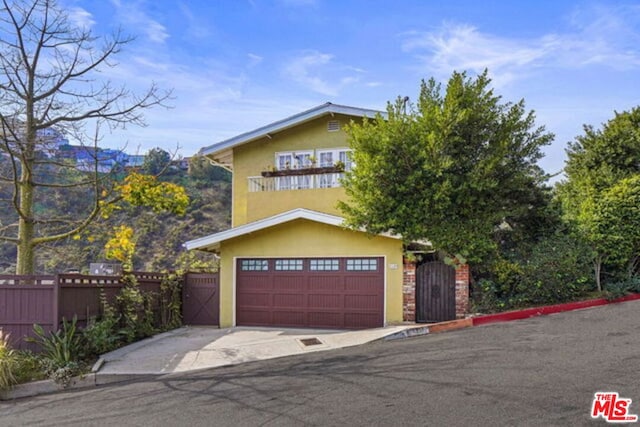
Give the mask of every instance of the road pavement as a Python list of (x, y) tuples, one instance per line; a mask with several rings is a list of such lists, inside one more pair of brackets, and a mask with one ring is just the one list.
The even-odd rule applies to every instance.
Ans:
[(606, 425), (602, 419), (592, 421), (590, 413), (594, 392), (613, 391), (632, 400), (630, 413), (640, 414), (640, 300), (595, 308), (394, 341), (378, 342), (361, 346), (213, 369), (196, 373), (167, 375), (144, 381), (74, 391), (0, 403), (0, 425), (103, 426), (153, 425), (158, 426), (355, 425), (512, 426), (538, 426)]

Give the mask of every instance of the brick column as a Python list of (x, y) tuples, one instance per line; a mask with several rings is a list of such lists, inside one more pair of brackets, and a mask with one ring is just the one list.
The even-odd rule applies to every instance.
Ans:
[(455, 290), (456, 312), (456, 318), (464, 318), (469, 312), (469, 264), (463, 264), (458, 266), (455, 273)]
[(405, 258), (403, 261), (403, 321), (415, 322), (415, 316), (416, 306), (415, 301), (416, 279), (415, 273), (416, 269), (415, 261), (411, 261)]

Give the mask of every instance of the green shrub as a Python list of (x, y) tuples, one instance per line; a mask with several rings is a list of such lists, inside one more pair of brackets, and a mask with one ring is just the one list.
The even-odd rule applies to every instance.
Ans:
[(169, 330), (182, 326), (182, 291), (184, 275), (177, 273), (168, 273), (163, 279), (161, 283), (160, 314), (160, 327), (164, 330)]
[(569, 301), (587, 293), (594, 288), (591, 262), (589, 249), (581, 242), (567, 235), (553, 235), (541, 241), (533, 247), (531, 254), (524, 267), (524, 273), (517, 291), (527, 296), (527, 301), (532, 304), (545, 304)]
[(116, 349), (121, 346), (122, 338), (118, 331), (118, 326), (119, 318), (114, 315), (112, 310), (107, 310), (101, 319), (94, 317), (90, 319), (88, 325), (82, 332), (86, 346), (86, 354), (98, 356)]
[(50, 379), (66, 388), (70, 385), (72, 378), (82, 373), (85, 365), (77, 361), (70, 361), (62, 365), (55, 362), (54, 360), (45, 358), (41, 360), (41, 368), (46, 376)]
[(78, 361), (84, 357), (84, 345), (82, 341), (82, 336), (77, 329), (77, 318), (76, 315), (70, 323), (63, 318), (63, 327), (55, 332), (46, 333), (40, 325), (34, 325), (33, 328), (36, 338), (26, 339), (39, 345), (43, 351), (42, 353), (41, 366), (45, 375), (65, 387), (69, 385), (71, 378), (81, 372), (82, 365)]
[(509, 260), (499, 256), (491, 263), (488, 273), (472, 287), (472, 300), (477, 310), (486, 312), (499, 311), (546, 304), (552, 304), (572, 300), (584, 295), (594, 288), (591, 269), (589, 249), (583, 244), (570, 236), (558, 234), (547, 236), (527, 250), (526, 254), (512, 253)]
[(17, 381), (14, 373), (16, 366), (16, 353), (10, 346), (8, 341), (9, 335), (0, 330), (0, 390), (10, 389)]
[(46, 375), (42, 369), (41, 357), (27, 350), (22, 350), (20, 351), (16, 351), (16, 362), (14, 372), (16, 383), (18, 384), (45, 379)]
[(59, 366), (63, 366), (71, 362), (77, 361), (83, 357), (83, 352), (82, 337), (77, 328), (77, 318), (75, 315), (70, 323), (63, 318), (63, 327), (55, 332), (45, 333), (44, 329), (39, 325), (35, 324), (33, 328), (36, 338), (28, 338), (28, 342), (33, 342), (39, 345), (43, 351), (43, 357), (52, 361)]
[(605, 294), (607, 299), (614, 299), (622, 297), (630, 293), (636, 293), (640, 292), (640, 276), (633, 276), (628, 279), (610, 283), (606, 284), (605, 290)]
[(124, 285), (116, 297), (116, 310), (121, 314), (119, 334), (123, 337), (125, 343), (130, 343), (142, 338), (153, 335), (156, 331), (154, 324), (154, 313), (152, 309), (154, 297), (154, 293), (143, 293), (139, 287), (136, 278), (131, 274), (125, 274), (122, 278)]

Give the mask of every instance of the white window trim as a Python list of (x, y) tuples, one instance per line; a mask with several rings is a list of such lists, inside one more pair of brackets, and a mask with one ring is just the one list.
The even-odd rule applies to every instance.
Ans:
[[(354, 151), (350, 148), (346, 147), (338, 147), (336, 148), (328, 148), (316, 149), (316, 153), (317, 165), (319, 167), (323, 167), (334, 166), (340, 159), (340, 155), (343, 153), (350, 153)], [(323, 165), (320, 163), (321, 153), (332, 153), (332, 165)], [(351, 160), (351, 167), (349, 168), (349, 164), (345, 163), (346, 170), (349, 170), (353, 168), (353, 163)]]
[[(279, 168), (280, 163), (280, 157), (285, 156), (291, 156), (295, 163), (296, 157), (300, 155), (307, 155), (310, 157), (314, 157), (314, 150), (302, 150), (298, 151), (293, 151), (275, 152), (275, 161), (274, 165), (276, 170), (283, 170)], [(298, 165), (294, 164), (290, 164), (289, 169), (299, 169)]]

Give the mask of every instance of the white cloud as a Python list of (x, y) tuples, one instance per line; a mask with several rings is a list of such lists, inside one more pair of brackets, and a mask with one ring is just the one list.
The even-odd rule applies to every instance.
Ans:
[(263, 61), (264, 58), (262, 56), (252, 53), (248, 53), (247, 55), (249, 59), (249, 62), (248, 67), (253, 67), (259, 64)]
[(412, 32), (403, 34), (403, 50), (415, 55), (422, 67), (442, 77), (447, 76), (454, 70), (468, 70), (479, 72), (486, 68), (490, 70), (496, 86), (501, 86), (526, 76), (537, 69), (557, 67), (571, 69), (593, 65), (599, 65), (620, 70), (640, 67), (640, 51), (637, 47), (640, 36), (637, 25), (629, 25), (629, 20), (638, 22), (640, 14), (636, 7), (635, 12), (622, 17), (620, 11), (599, 9), (596, 13), (577, 13), (572, 16), (570, 31), (562, 33), (552, 33), (529, 39), (514, 39), (483, 32), (472, 25), (445, 23), (438, 30), (430, 32)]
[[(329, 96), (338, 96), (342, 89), (359, 81), (359, 77), (354, 75), (354, 67), (340, 65), (335, 63), (333, 55), (316, 51), (306, 51), (300, 56), (293, 59), (285, 66), (284, 71), (285, 76), (315, 92)], [(363, 72), (361, 69), (358, 73)]]
[(199, 16), (193, 13), (193, 12), (186, 2), (179, 2), (178, 6), (185, 19), (186, 31), (189, 37), (201, 40), (211, 38), (213, 33), (211, 29), (213, 25), (210, 21), (207, 22)]
[(122, 2), (121, 0), (110, 0), (116, 8), (117, 13), (120, 19), (125, 23), (136, 28), (136, 30), (145, 34), (148, 39), (152, 42), (161, 44), (170, 36), (165, 26), (160, 23), (149, 16), (143, 8), (145, 2), (133, 1)]
[(86, 29), (90, 29), (96, 23), (93, 18), (92, 14), (86, 10), (80, 7), (73, 7), (68, 10), (68, 14), (69, 18), (74, 25), (81, 28)]

